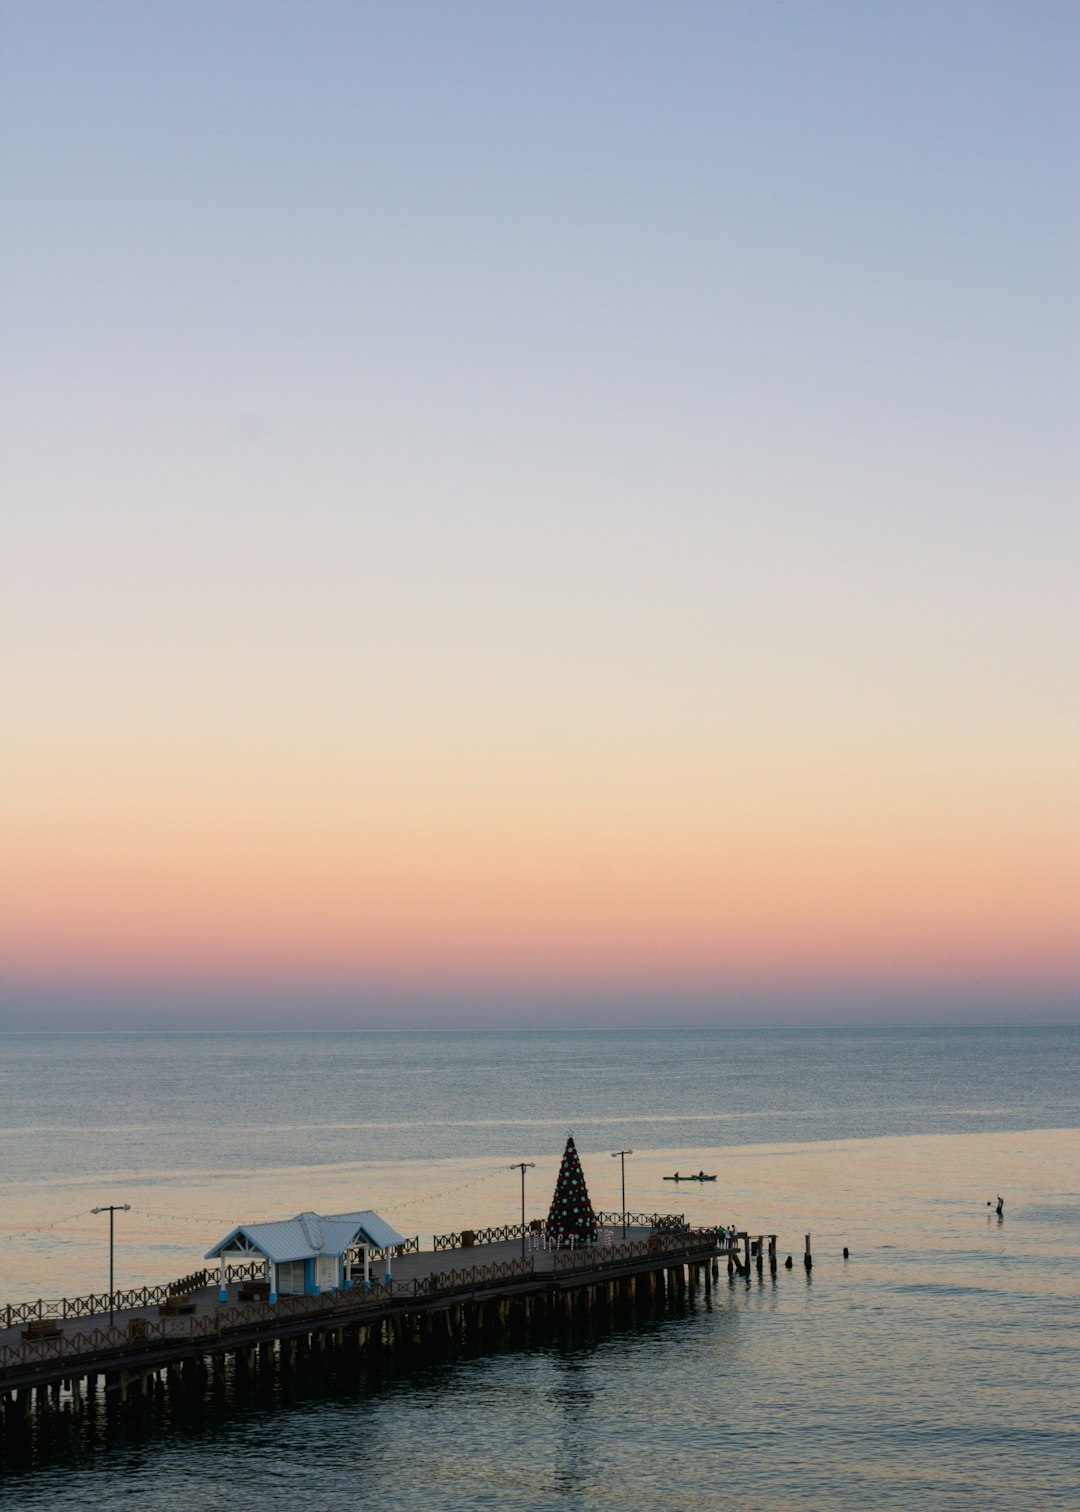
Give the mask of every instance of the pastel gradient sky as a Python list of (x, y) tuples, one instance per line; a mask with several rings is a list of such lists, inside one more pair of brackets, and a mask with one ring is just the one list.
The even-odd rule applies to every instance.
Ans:
[(1078, 7), (1067, 3), (619, 3), (0, 0), (2, 411), (0, 1026), (520, 1024), (749, 1021), (1076, 1021), (1080, 975), (1080, 537), (1077, 502)]

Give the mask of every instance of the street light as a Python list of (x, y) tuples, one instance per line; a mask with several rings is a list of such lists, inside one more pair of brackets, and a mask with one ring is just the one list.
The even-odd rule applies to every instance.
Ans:
[(627, 1149), (612, 1153), (612, 1158), (620, 1158), (622, 1182), (622, 1203), (623, 1239), (625, 1240), (627, 1235), (626, 1191), (625, 1184), (625, 1155), (633, 1155), (633, 1150)]
[(130, 1204), (121, 1205), (106, 1205), (95, 1207), (91, 1210), (93, 1214), (109, 1212), (109, 1327), (113, 1326), (114, 1263), (114, 1215), (116, 1211), (130, 1211)]
[(521, 1170), (521, 1225), (522, 1229), (521, 1242), (521, 1257), (525, 1257), (525, 1171), (535, 1167), (535, 1162), (523, 1162), (512, 1163), (509, 1168)]

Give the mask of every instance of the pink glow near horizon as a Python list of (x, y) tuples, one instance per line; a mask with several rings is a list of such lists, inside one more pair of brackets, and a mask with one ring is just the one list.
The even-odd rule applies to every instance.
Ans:
[(1076, 504), (1076, 206), (1063, 191), (1077, 124), (1077, 8), (796, 6), (613, 7), (442, 7), (344, 6), (288, 7), (267, 27), (252, 8), (42, 3), (6, 8), (2, 138), (8, 234), (0, 240), (2, 540), (0, 544), (0, 981), (79, 995), (97, 984), (298, 983), (438, 991), (714, 990), (847, 984), (1059, 987), (1080, 982), (1080, 567)]

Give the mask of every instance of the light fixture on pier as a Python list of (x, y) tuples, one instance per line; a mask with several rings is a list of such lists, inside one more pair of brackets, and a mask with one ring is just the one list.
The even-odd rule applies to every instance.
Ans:
[(130, 1211), (130, 1204), (121, 1205), (104, 1205), (95, 1207), (91, 1210), (93, 1214), (109, 1212), (109, 1327), (113, 1327), (114, 1311), (114, 1215), (116, 1211)]
[(511, 1163), (509, 1168), (520, 1170), (521, 1174), (521, 1257), (525, 1257), (525, 1171), (535, 1167), (535, 1162), (522, 1162)]
[(627, 1221), (625, 1175), (625, 1157), (634, 1153), (631, 1149), (612, 1152), (612, 1158), (620, 1158), (622, 1183), (622, 1233), (624, 1241), (627, 1236)]

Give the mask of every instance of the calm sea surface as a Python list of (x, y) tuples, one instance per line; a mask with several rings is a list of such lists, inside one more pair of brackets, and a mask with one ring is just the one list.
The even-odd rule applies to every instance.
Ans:
[[(343, 1393), (310, 1395), (192, 1429), (158, 1430), (0, 1481), (0, 1505), (24, 1508), (256, 1509), (423, 1508), (1080, 1508), (1080, 1029), (1005, 1030), (0, 1036), (0, 1302), (100, 1290), (107, 1279), (107, 1225), (93, 1205), (131, 1203), (117, 1218), (117, 1285), (167, 1280), (201, 1266), (203, 1253), (239, 1221), (372, 1206), (427, 1246), (433, 1232), (518, 1221), (521, 1180), (509, 1163), (528, 1159), (528, 1216), (545, 1214), (567, 1133), (574, 1133), (595, 1207), (619, 1208), (619, 1164), (610, 1151), (626, 1148), (627, 1205), (777, 1234), (795, 1269), (720, 1287), (679, 1314), (559, 1345), (458, 1360)], [(662, 1181), (665, 1172), (703, 1168), (720, 1174), (715, 1186), (690, 1189)], [(809, 1231), (816, 1263), (809, 1280), (799, 1262)], [(1005, 1196), (1000, 1222), (986, 1202)]]

